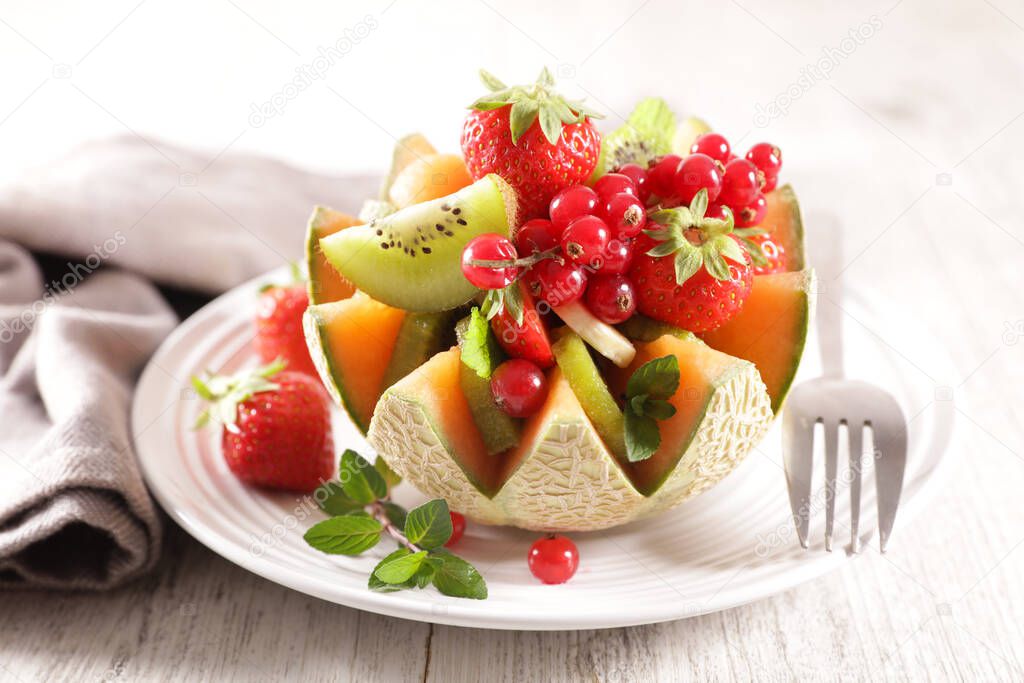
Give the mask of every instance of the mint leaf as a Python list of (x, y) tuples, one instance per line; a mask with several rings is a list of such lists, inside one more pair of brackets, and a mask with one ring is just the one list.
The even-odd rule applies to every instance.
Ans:
[(483, 578), (472, 564), (446, 551), (435, 551), (430, 555), (442, 560), (433, 577), (433, 584), (441, 594), (453, 597), (460, 597), (474, 599), (486, 599), (488, 594), (486, 583)]
[(435, 499), (409, 511), (405, 523), (404, 532), (408, 540), (412, 543), (423, 548), (432, 549), (441, 547), (450, 539), (453, 530), (448, 505), (443, 499)]
[(339, 483), (334, 481), (323, 484), (313, 492), (314, 499), (321, 510), (331, 516), (344, 515), (354, 510), (362, 509), (363, 505), (351, 499), (344, 491)]
[(404, 530), (407, 516), (407, 512), (403, 507), (392, 502), (384, 502), (382, 506), (389, 521), (400, 530)]
[(668, 419), (675, 415), (676, 411), (676, 407), (666, 400), (656, 399), (648, 399), (644, 404), (642, 414), (660, 421)]
[(668, 355), (647, 362), (635, 371), (627, 382), (626, 392), (627, 398), (646, 394), (657, 399), (667, 399), (674, 395), (679, 386), (680, 376), (678, 361), (675, 355)]
[(378, 455), (373, 464), (374, 468), (381, 476), (384, 480), (388, 488), (398, 485), (401, 481), (401, 476), (399, 475), (391, 469), (381, 456)]
[(373, 518), (360, 516), (346, 516), (332, 517), (313, 526), (304, 535), (304, 540), (314, 548), (328, 554), (357, 555), (373, 547), (379, 542), (382, 529), (381, 524)]
[(372, 503), (387, 495), (387, 485), (380, 473), (354, 450), (346, 449), (341, 456), (339, 467), (338, 479), (341, 486), (347, 496), (356, 502), (364, 505)]
[(661, 442), (660, 434), (656, 420), (645, 415), (639, 415), (628, 409), (625, 413), (625, 441), (627, 452), (627, 459), (631, 462), (637, 462), (650, 458), (658, 448)]
[(389, 555), (377, 565), (372, 574), (386, 584), (401, 584), (412, 578), (420, 568), (427, 555), (427, 551), (421, 551), (414, 553), (405, 548), (401, 548)]
[(368, 589), (378, 592), (392, 592), (416, 587), (416, 581), (413, 579), (409, 579), (403, 582), (393, 584), (382, 581), (375, 573), (377, 567), (381, 566), (387, 562), (410, 554), (409, 550), (403, 547), (400, 547), (385, 557), (370, 574), (368, 581)]
[(477, 373), (480, 378), (489, 379), (495, 363), (497, 351), (489, 323), (479, 308), (474, 307), (463, 332), (460, 347), (460, 357), (462, 362)]

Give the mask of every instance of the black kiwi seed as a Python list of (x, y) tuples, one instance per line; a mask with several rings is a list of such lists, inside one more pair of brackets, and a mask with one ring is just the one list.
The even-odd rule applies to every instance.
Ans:
[(422, 250), (424, 254), (429, 254), (431, 253), (431, 249), (428, 247), (423, 247)]
[(380, 244), (381, 248), (385, 250), (389, 248), (389, 244), (383, 242)]
[(445, 236), (446, 236), (450, 237), (454, 235), (453, 231), (447, 230), (444, 232)]
[(461, 208), (455, 208), (451, 211), (455, 215), (459, 215), (461, 212)]
[(379, 229), (376, 230), (376, 234), (377, 236), (381, 236), (383, 235), (383, 231)]
[(442, 224), (439, 223), (435, 225), (436, 230), (440, 232), (443, 232), (445, 228), (444, 227)]
[(408, 252), (411, 257), (415, 257), (416, 256), (416, 252), (415, 250), (411, 250)]
[(467, 225), (467, 221), (461, 218), (457, 220), (457, 223), (460, 225), (465, 226)]

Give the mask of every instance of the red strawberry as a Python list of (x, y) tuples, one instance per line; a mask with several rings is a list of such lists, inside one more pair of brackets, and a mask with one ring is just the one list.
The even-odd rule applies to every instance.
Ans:
[(518, 193), (522, 221), (546, 215), (547, 208), (554, 195), (565, 187), (584, 183), (595, 169), (600, 150), (600, 135), (589, 119), (602, 117), (577, 101), (568, 101), (553, 90), (554, 80), (545, 67), (535, 85), (509, 87), (485, 71), (481, 71), (481, 79), (492, 92), (476, 101), (464, 123), (461, 145), (467, 166), (474, 180), (493, 172), (504, 178)]
[(529, 360), (543, 369), (551, 367), (556, 363), (544, 323), (536, 307), (534, 299), (523, 284), (518, 283), (522, 295), (523, 305), (523, 324), (518, 324), (514, 316), (504, 307), (491, 319), (492, 331), (506, 353), (513, 357)]
[(784, 247), (776, 242), (769, 233), (752, 234), (747, 238), (751, 244), (747, 246), (753, 262), (753, 271), (755, 275), (760, 275), (786, 272), (788, 268), (787, 259)]
[(320, 382), (300, 372), (282, 371), (283, 363), (275, 363), (231, 376), (194, 377), (192, 383), (199, 395), (214, 404), (201, 414), (196, 426), (201, 427), (212, 419), (223, 423), (222, 450), (229, 469), (242, 481), (262, 487), (305, 492), (312, 491), (332, 476), (334, 468), (334, 452), (330, 421), (329, 398)]
[(278, 358), (284, 360), (289, 370), (305, 373), (314, 377), (318, 376), (308, 351), (303, 334), (302, 321), (303, 314), (309, 304), (307, 291), (303, 283), (287, 286), (270, 286), (262, 290), (256, 313), (256, 325), (257, 331), (254, 344), (257, 353), (262, 362), (268, 363)]
[(705, 332), (719, 327), (740, 310), (752, 287), (753, 270), (741, 239), (732, 234), (733, 226), (731, 212), (725, 220), (706, 217), (707, 193), (702, 188), (689, 206), (659, 211), (649, 216), (649, 222), (661, 227), (646, 231), (637, 241), (635, 255), (628, 277), (635, 283), (637, 310), (647, 316), (693, 332)]

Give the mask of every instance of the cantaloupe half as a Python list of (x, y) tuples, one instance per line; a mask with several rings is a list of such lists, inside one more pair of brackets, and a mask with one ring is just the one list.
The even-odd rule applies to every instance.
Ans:
[(308, 284), (309, 299), (312, 304), (318, 304), (346, 299), (352, 296), (356, 288), (335, 270), (327, 261), (319, 246), (320, 239), (344, 229), (362, 223), (358, 218), (321, 206), (315, 207), (307, 225), (305, 255), (309, 277)]
[(546, 531), (578, 531), (608, 528), (667, 509), (712, 486), (733, 468), (762, 437), (772, 418), (769, 398), (753, 364), (711, 350), (699, 341), (666, 336), (638, 347), (638, 359), (676, 354), (684, 377), (674, 400), (679, 413), (664, 425), (662, 446), (647, 467), (623, 464), (605, 447), (559, 367), (549, 371), (549, 394), (543, 409), (526, 421), (519, 447), (501, 456), (488, 456), (458, 383), (458, 349), (439, 354), (382, 394), (370, 425), (368, 440), (392, 468), (428, 496), (445, 498), (451, 507), (478, 521)]
[(368, 428), (377, 402), (384, 389), (384, 380), (406, 312), (380, 303), (361, 293), (347, 299), (310, 306), (304, 315), (303, 322), (305, 336), (310, 355), (328, 392), (349, 414), (357, 426), (365, 433)]
[(793, 382), (803, 353), (815, 302), (816, 279), (812, 269), (802, 271), (755, 276), (751, 292), (740, 311), (722, 327), (703, 334), (702, 338), (711, 347), (727, 354), (751, 361), (756, 365), (772, 399), (772, 411), (778, 413)]
[(803, 221), (798, 201), (792, 187), (787, 183), (767, 194), (767, 209), (765, 217), (757, 227), (766, 230), (772, 237), (773, 241), (783, 248), (786, 261), (786, 270), (797, 271), (804, 269), (806, 265)]

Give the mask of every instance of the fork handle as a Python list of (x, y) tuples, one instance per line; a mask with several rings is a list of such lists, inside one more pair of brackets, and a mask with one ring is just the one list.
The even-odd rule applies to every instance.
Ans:
[(837, 216), (828, 212), (814, 215), (814, 224), (818, 226), (815, 239), (810, 241), (814, 266), (819, 275), (819, 289), (817, 299), (816, 314), (823, 373), (825, 377), (840, 377), (844, 376), (843, 363), (842, 322), (843, 281), (842, 272), (844, 267), (841, 224)]

